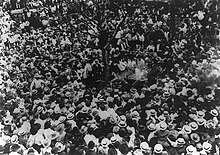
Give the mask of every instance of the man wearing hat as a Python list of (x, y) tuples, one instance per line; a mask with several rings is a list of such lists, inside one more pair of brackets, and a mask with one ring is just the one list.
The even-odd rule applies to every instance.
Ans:
[(163, 146), (160, 144), (156, 144), (154, 147), (153, 151), (153, 155), (168, 155), (168, 152), (164, 150)]
[(88, 145), (87, 146), (86, 154), (84, 155), (98, 155), (97, 150), (96, 146), (95, 148), (95, 143), (93, 141), (89, 141)]
[(39, 75), (39, 73), (36, 73), (34, 76), (34, 78), (30, 86), (30, 92), (33, 92), (31, 91), (35, 89), (38, 90), (39, 93), (40, 91), (41, 90), (44, 83), (45, 82), (41, 79), (39, 79), (43, 76)]
[(99, 148), (98, 149), (99, 154), (104, 155), (108, 155), (108, 151), (109, 149), (108, 145), (110, 144), (110, 140), (106, 138), (104, 138), (101, 140), (101, 144)]
[(147, 142), (143, 142), (140, 144), (140, 148), (143, 154), (144, 155), (149, 155), (151, 150), (151, 149), (148, 143)]
[(167, 137), (168, 137), (170, 133), (168, 129), (167, 128), (167, 123), (163, 121), (162, 121), (158, 123), (158, 127), (159, 127), (158, 131), (155, 132), (157, 133), (155, 133), (158, 139), (158, 143), (162, 145), (162, 146), (166, 148), (170, 146), (169, 142), (167, 141)]

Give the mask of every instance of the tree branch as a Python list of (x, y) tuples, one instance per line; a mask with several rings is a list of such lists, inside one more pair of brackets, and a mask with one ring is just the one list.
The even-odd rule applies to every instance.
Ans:
[(109, 45), (110, 45), (112, 41), (115, 37), (120, 27), (125, 20), (127, 16), (127, 14), (125, 14), (123, 18), (117, 26), (114, 33), (111, 38), (107, 44), (104, 48), (105, 49), (107, 49)]
[(89, 20), (93, 25), (97, 25), (98, 24), (97, 21), (92, 20), (89, 16), (88, 16), (80, 9), (73, 3), (71, 3), (74, 8), (85, 18)]

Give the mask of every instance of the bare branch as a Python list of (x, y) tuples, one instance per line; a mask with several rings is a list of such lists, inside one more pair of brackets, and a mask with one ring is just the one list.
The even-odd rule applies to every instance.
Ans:
[(79, 10), (79, 12), (82, 16), (90, 21), (93, 25), (97, 25), (98, 23), (98, 22), (93, 20), (88, 16), (79, 8), (75, 5), (77, 4), (71, 3), (72, 5), (70, 6), (73, 6), (78, 12)]
[(115, 37), (120, 27), (123, 23), (125, 20), (127, 16), (127, 14), (125, 14), (123, 18), (117, 26), (114, 33), (111, 38), (107, 44), (104, 48), (105, 49), (107, 49), (109, 45), (110, 45), (112, 41)]

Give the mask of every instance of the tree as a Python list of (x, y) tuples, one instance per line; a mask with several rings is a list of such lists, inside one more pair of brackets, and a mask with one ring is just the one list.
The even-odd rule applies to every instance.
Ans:
[[(132, 14), (133, 7), (132, 0), (119, 0), (121, 1), (113, 0), (102, 0), (76, 1), (78, 0), (72, 1), (67, 1), (69, 12), (70, 14), (74, 14), (76, 16), (75, 21), (74, 21), (77, 25), (76, 29), (84, 34), (85, 34), (92, 40), (96, 40), (97, 42), (97, 48), (99, 48), (102, 52), (103, 64), (104, 66), (105, 80), (108, 81), (109, 75), (109, 47), (114, 39), (120, 28), (125, 22), (127, 16)], [(114, 19), (116, 19), (115, 23), (109, 22)]]

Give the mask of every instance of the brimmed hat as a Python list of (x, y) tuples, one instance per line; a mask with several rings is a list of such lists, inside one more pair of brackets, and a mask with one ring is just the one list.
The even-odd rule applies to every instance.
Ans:
[(188, 154), (192, 154), (196, 152), (196, 148), (192, 145), (190, 145), (186, 147), (186, 151)]
[(156, 125), (154, 123), (150, 123), (147, 127), (150, 131), (152, 131), (156, 130)]
[(156, 144), (154, 147), (154, 152), (159, 154), (160, 153), (164, 152), (163, 151), (163, 146), (160, 144)]
[(165, 121), (166, 119), (164, 115), (160, 115), (158, 118), (159, 121)]
[(201, 137), (203, 141), (206, 141), (210, 139), (211, 138), (209, 134), (207, 133), (202, 134), (202, 137)]
[(122, 128), (122, 127), (126, 127), (127, 125), (126, 121), (120, 121), (118, 125), (118, 126)]
[(212, 149), (212, 145), (210, 143), (206, 142), (204, 142), (203, 145), (202, 145), (204, 150), (206, 151), (210, 151)]
[(203, 118), (205, 115), (206, 114), (202, 111), (197, 111), (197, 117), (199, 118)]
[(216, 109), (212, 109), (210, 113), (215, 117), (219, 116), (218, 115), (218, 111)]
[(110, 143), (109, 139), (105, 138), (103, 140), (102, 138), (101, 145), (103, 148), (109, 147), (108, 146)]
[(200, 136), (196, 133), (191, 133), (190, 136), (191, 140), (197, 143), (200, 141)]
[(83, 125), (83, 127), (82, 125), (79, 131), (82, 135), (83, 134), (87, 132), (88, 128), (88, 127)]
[(18, 143), (18, 136), (16, 135), (12, 135), (10, 140), (12, 144), (13, 143)]
[(208, 94), (207, 96), (206, 94), (206, 100), (207, 98), (208, 102), (214, 100), (214, 96), (212, 94)]
[(190, 122), (189, 125), (191, 127), (192, 131), (196, 131), (198, 128), (198, 124), (195, 122)]
[(57, 142), (55, 145), (56, 148), (58, 149), (57, 152), (61, 152), (65, 150), (65, 144), (64, 146), (61, 142)]
[(136, 111), (131, 112), (131, 114), (130, 114), (132, 118), (136, 118), (140, 116), (141, 115), (137, 112), (139, 111), (134, 110)]
[(187, 134), (190, 134), (192, 130), (190, 126), (189, 125), (185, 125), (182, 127), (182, 131)]
[(155, 109), (150, 109), (149, 111), (151, 115), (155, 116), (157, 113)]
[(142, 142), (140, 145), (140, 149), (144, 152), (150, 151), (149, 150), (150, 148), (148, 143), (146, 142)]
[(127, 119), (125, 115), (121, 115), (120, 117), (120, 121), (126, 121)]
[(114, 136), (113, 135), (110, 139), (110, 142), (113, 143), (117, 142), (117, 138)]
[(67, 119), (73, 119), (74, 118), (74, 114), (73, 113), (69, 113), (67, 116)]
[(186, 143), (184, 139), (183, 138), (179, 138), (176, 140), (177, 144), (182, 145), (184, 145)]
[(201, 126), (205, 124), (206, 124), (206, 120), (202, 118), (198, 118), (200, 119), (196, 119), (198, 125)]
[(84, 106), (81, 110), (82, 113), (88, 113), (89, 109), (89, 108)]
[(167, 128), (167, 123), (163, 121), (162, 121), (157, 125), (159, 125), (159, 129), (162, 130), (166, 130)]

